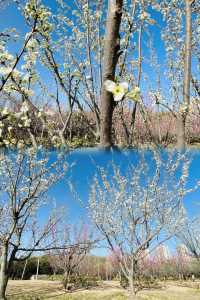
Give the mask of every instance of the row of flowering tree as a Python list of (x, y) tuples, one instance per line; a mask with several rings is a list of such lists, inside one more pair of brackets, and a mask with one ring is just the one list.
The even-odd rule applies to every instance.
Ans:
[[(17, 29), (9, 28), (0, 32), (0, 72), (1, 76), (0, 89), (1, 96), (0, 135), (1, 145), (31, 143), (35, 146), (41, 143), (46, 144), (61, 145), (81, 139), (94, 145), (98, 143), (105, 147), (122, 142), (127, 145), (134, 145), (145, 127), (144, 142), (162, 143), (166, 136), (173, 135), (172, 143), (177, 141), (178, 147), (184, 147), (187, 141), (187, 135), (192, 123), (199, 122), (199, 78), (198, 74), (199, 62), (199, 1), (191, 0), (171, 1), (147, 0), (143, 1), (129, 0), (110, 0), (107, 5), (104, 1), (83, 0), (73, 1), (58, 0), (54, 6), (44, 4), (42, 0), (30, 0), (16, 1), (2, 1), (1, 8), (6, 10), (8, 4), (17, 10), (26, 31), (24, 37)], [(163, 54), (156, 50), (163, 44)], [(166, 125), (165, 113), (170, 120)], [(14, 51), (9, 49), (14, 43)], [(160, 38), (155, 39), (154, 34)], [(150, 68), (150, 72), (145, 71)]]
[[(143, 285), (148, 288), (148, 284), (155, 284), (157, 280), (164, 280), (170, 278), (170, 279), (181, 280), (189, 278), (192, 278), (192, 275), (195, 274), (199, 277), (199, 272), (198, 263), (190, 253), (184, 244), (177, 245), (176, 251), (172, 253), (166, 245), (162, 244), (157, 247), (153, 252), (146, 250), (143, 257), (139, 262), (138, 268), (138, 272), (141, 278), (141, 284), (140, 289)], [(110, 275), (110, 279), (116, 278), (121, 279), (121, 283), (123, 286), (123, 280), (124, 276), (120, 269), (120, 265), (115, 252), (111, 252), (107, 259), (109, 265)], [(145, 286), (145, 280), (143, 279), (148, 279)]]

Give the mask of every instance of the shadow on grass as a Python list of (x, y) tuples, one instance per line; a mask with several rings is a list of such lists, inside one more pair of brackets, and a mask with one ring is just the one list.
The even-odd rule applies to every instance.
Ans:
[(36, 300), (45, 299), (54, 298), (68, 294), (66, 292), (62, 292), (59, 290), (50, 290), (47, 288), (45, 288), (41, 290), (41, 288), (37, 289), (34, 289), (34, 291), (25, 291), (14, 293), (11, 292), (7, 294), (7, 299), (10, 300)]

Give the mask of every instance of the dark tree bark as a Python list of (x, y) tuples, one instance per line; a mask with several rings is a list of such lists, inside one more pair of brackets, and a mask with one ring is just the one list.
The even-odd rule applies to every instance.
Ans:
[[(120, 53), (120, 38), (119, 33), (122, 15), (123, 0), (109, 0), (108, 5), (108, 9), (106, 29), (104, 47), (103, 70), (103, 83), (107, 80), (114, 80), (115, 76), (115, 72), (117, 63)], [(100, 141), (100, 145), (104, 148), (108, 148), (112, 146), (112, 118), (115, 104), (113, 99), (113, 95), (105, 89), (104, 84), (101, 91), (101, 120)]]

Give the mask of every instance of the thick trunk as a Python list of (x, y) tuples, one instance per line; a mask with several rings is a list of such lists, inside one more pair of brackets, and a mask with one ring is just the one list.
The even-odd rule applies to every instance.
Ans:
[(110, 93), (108, 96), (108, 92), (104, 90), (102, 93), (102, 98), (105, 100), (101, 102), (102, 107), (101, 108), (101, 114), (102, 114), (101, 118), (101, 122), (100, 141), (100, 146), (104, 148), (110, 148), (112, 145), (112, 123), (113, 111), (114, 109), (112, 101), (113, 101), (112, 96)]
[(6, 245), (2, 247), (1, 263), (0, 274), (0, 300), (2, 300), (6, 299), (6, 291), (8, 280), (8, 248)]
[[(123, 0), (109, 0), (107, 20), (105, 38), (104, 49), (103, 72), (103, 83), (108, 79), (114, 80), (115, 76), (115, 71), (119, 55), (120, 45), (120, 38), (119, 33), (121, 21), (123, 4)], [(105, 148), (112, 146), (112, 119), (114, 107), (114, 102), (112, 94), (106, 90), (103, 84), (101, 92), (101, 118), (100, 141), (100, 145)]]

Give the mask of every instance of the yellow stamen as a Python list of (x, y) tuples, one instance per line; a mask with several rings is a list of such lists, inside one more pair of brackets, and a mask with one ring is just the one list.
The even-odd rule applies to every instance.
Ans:
[(123, 93), (124, 93), (124, 88), (119, 85), (117, 85), (113, 90), (113, 94), (116, 95), (120, 93), (120, 94)]

